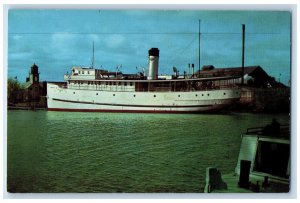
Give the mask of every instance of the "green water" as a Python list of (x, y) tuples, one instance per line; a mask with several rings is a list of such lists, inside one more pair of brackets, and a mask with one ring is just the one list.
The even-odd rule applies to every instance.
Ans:
[(141, 193), (164, 192), (184, 192), (195, 193), (202, 192), (204, 187), (206, 167), (214, 166), (219, 168), (223, 174), (234, 171), (239, 150), (240, 136), (248, 127), (262, 126), (269, 123), (275, 116), (279, 122), (286, 124), (290, 122), (288, 115), (262, 115), (242, 113), (234, 113), (222, 115), (210, 114), (199, 115), (191, 114), (130, 114), (108, 113), (73, 113), (38, 111), (8, 111), (7, 120), (7, 188), (9, 192), (102, 192), (106, 193), (117, 192)]

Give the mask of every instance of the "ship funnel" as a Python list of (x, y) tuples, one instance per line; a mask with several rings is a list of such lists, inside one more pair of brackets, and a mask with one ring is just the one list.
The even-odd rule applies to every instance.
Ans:
[(149, 69), (148, 80), (155, 79), (159, 78), (158, 77), (158, 71), (159, 55), (159, 49), (157, 48), (151, 48), (149, 51)]

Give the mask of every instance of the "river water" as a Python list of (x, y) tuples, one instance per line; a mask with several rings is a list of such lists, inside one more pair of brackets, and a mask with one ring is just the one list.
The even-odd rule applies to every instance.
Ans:
[(221, 114), (170, 114), (96, 113), (79, 113), (36, 111), (19, 111), (8, 111), (7, 120), (7, 189), (11, 192), (29, 192), (33, 193), (44, 192), (91, 192), (112, 193), (117, 192), (138, 193), (167, 192), (178, 193), (183, 192), (194, 193), (203, 192), (205, 181), (205, 171), (207, 167), (214, 166), (221, 170), (222, 174), (233, 172), (237, 161), (241, 135), (247, 128), (268, 125), (274, 117), (282, 124), (288, 124), (290, 119), (287, 114), (274, 115), (266, 114), (235, 113)]

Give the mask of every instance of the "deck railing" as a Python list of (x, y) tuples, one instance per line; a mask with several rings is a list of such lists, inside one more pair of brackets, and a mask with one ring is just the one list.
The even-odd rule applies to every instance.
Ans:
[(279, 130), (280, 131), (276, 132), (276, 129), (272, 128), (272, 125), (267, 125), (263, 127), (258, 127), (248, 128), (245, 134), (248, 135), (261, 135), (278, 136), (289, 136), (290, 134), (290, 125), (286, 124), (279, 126)]

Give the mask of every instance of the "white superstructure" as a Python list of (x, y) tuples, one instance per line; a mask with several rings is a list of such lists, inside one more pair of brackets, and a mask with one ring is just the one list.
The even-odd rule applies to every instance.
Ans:
[(240, 90), (234, 86), (234, 78), (226, 78), (222, 77), (216, 78), (203, 78), (167, 79), (158, 79), (158, 63), (159, 51), (156, 47), (149, 50), (149, 73), (148, 77), (142, 76), (124, 75), (119, 72), (110, 73), (104, 70), (80, 67), (73, 67), (71, 73), (64, 76), (67, 82), (62, 84), (50, 83), (47, 84), (47, 90), (48, 110), (61, 111), (82, 111), (137, 112), (150, 112), (169, 113), (173, 112), (183, 113), (213, 111), (222, 109), (236, 101), (240, 98)]

